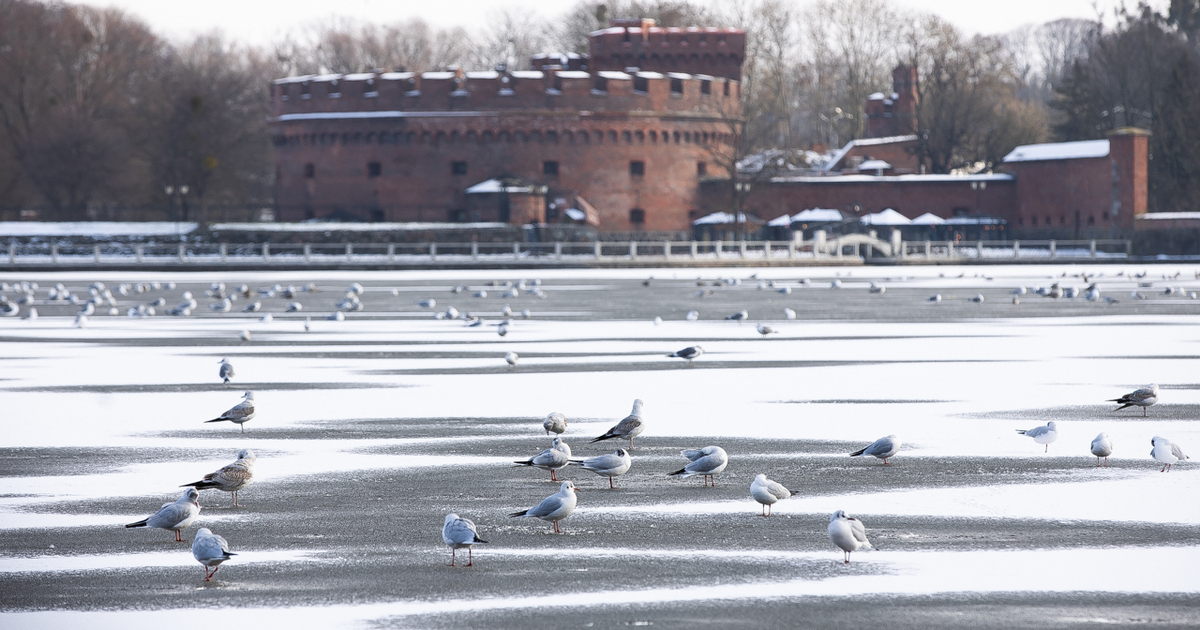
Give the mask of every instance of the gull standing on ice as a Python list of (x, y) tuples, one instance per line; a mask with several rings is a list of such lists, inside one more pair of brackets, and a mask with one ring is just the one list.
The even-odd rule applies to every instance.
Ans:
[(555, 437), (552, 447), (546, 449), (537, 455), (526, 460), (513, 462), (519, 465), (528, 466), (551, 472), (551, 481), (559, 481), (556, 476), (556, 471), (566, 467), (570, 461), (571, 453), (569, 445), (562, 441), (560, 437)]
[(505, 353), (505, 359), (511, 369), (515, 369), (519, 356), (516, 352), (510, 351)]
[(865, 534), (865, 527), (862, 522), (848, 515), (841, 509), (832, 514), (827, 531), (831, 541), (845, 552), (845, 564), (850, 564), (850, 553), (862, 549), (868, 549), (872, 547)]
[(222, 358), (220, 362), (219, 373), (219, 377), (223, 379), (223, 383), (227, 385), (234, 376), (234, 370), (232, 365), (228, 362), (226, 358)]
[(476, 527), (473, 521), (459, 517), (456, 513), (450, 513), (445, 518), (442, 533), (443, 542), (452, 550), (452, 560), (449, 566), (456, 566), (456, 550), (462, 548), (468, 548), (469, 560), (467, 566), (473, 566), (472, 545), (479, 543), (487, 543), (488, 541), (480, 539), (477, 535)]
[(1107, 433), (1101, 432), (1091, 443), (1090, 450), (1093, 455), (1097, 457), (1097, 467), (1099, 467), (1101, 458), (1104, 458), (1104, 466), (1108, 466), (1107, 461), (1108, 457), (1113, 451), (1112, 443)]
[(1018, 433), (1033, 438), (1036, 443), (1046, 445), (1046, 452), (1048, 452), (1048, 445), (1057, 439), (1057, 430), (1055, 422), (1051, 421), (1044, 426), (1040, 426), (1029, 430), (1017, 430)]
[(882, 460), (884, 465), (888, 464), (887, 459), (892, 457), (897, 453), (901, 446), (901, 441), (894, 435), (889, 435), (877, 440), (868, 446), (855, 452), (850, 453), (851, 457), (866, 455), (873, 456)]
[(1109, 402), (1116, 402), (1122, 405), (1113, 411), (1119, 411), (1128, 407), (1135, 406), (1142, 407), (1144, 418), (1147, 414), (1146, 409), (1151, 406), (1157, 403), (1158, 399), (1159, 386), (1156, 384), (1151, 384), (1150, 386), (1138, 389), (1134, 391), (1124, 395), (1117, 399), (1110, 399)]
[(538, 518), (544, 521), (552, 522), (554, 532), (561, 533), (559, 522), (569, 516), (576, 507), (577, 497), (575, 493), (577, 489), (572, 481), (563, 481), (560, 487), (560, 491), (546, 498), (535, 507), (522, 511), (509, 514), (509, 518), (526, 517)]
[(644, 429), (644, 421), (641, 414), (643, 403), (642, 399), (635, 399), (631, 413), (617, 424), (608, 430), (605, 434), (590, 441), (592, 443), (608, 439), (617, 438), (625, 438), (629, 440), (629, 448), (632, 449), (632, 439), (642, 433)]
[(791, 492), (784, 486), (774, 481), (769, 479), (763, 474), (758, 474), (753, 481), (750, 487), (751, 496), (764, 507), (761, 516), (768, 517), (770, 516), (769, 508), (775, 503), (791, 496)]
[(255, 412), (254, 396), (252, 391), (246, 391), (242, 401), (216, 418), (205, 422), (210, 423), (224, 421), (229, 421), (238, 424), (241, 428), (241, 432), (244, 433), (244, 423), (254, 418)]
[(201, 509), (198, 503), (198, 491), (194, 488), (188, 488), (178, 500), (173, 503), (166, 503), (153, 515), (143, 520), (125, 525), (126, 528), (150, 527), (175, 531), (175, 542), (183, 542), (181, 531), (190, 525), (197, 517)]
[(232, 493), (233, 506), (238, 508), (237, 493), (251, 483), (253, 479), (253, 470), (256, 460), (254, 452), (248, 449), (242, 449), (238, 454), (238, 459), (234, 462), (204, 476), (201, 481), (184, 484), (180, 487), (191, 486), (197, 490), (213, 488), (223, 491)]
[(777, 331), (770, 327), (763, 324), (759, 324), (756, 329), (758, 333), (765, 337), (770, 334), (777, 333)]
[(738, 312), (726, 317), (725, 320), (731, 320), (736, 321), (740, 323), (748, 319), (749, 315), (747, 310), (742, 310)]
[(1153, 448), (1150, 455), (1156, 460), (1164, 464), (1163, 468), (1159, 472), (1169, 472), (1173, 464), (1181, 460), (1190, 459), (1183, 452), (1181, 448), (1166, 438), (1155, 436), (1152, 440)]
[(228, 543), (223, 537), (214, 534), (207, 528), (200, 528), (197, 532), (192, 547), (193, 557), (205, 567), (205, 582), (211, 581), (211, 579), (219, 569), (219, 565), (236, 554), (230, 552)]
[(610, 489), (615, 489), (612, 478), (624, 474), (631, 468), (631, 459), (625, 448), (619, 448), (612, 453), (582, 460), (571, 460), (570, 464), (579, 465), (584, 469), (608, 478), (610, 483)]
[(718, 446), (708, 446), (701, 449), (686, 449), (681, 451), (681, 455), (690, 460), (689, 464), (677, 471), (668, 473), (668, 476), (681, 476), (685, 478), (696, 475), (700, 475), (704, 477), (706, 488), (710, 481), (715, 488), (715, 474), (724, 471), (728, 463), (728, 457), (726, 451)]
[(690, 366), (693, 366), (693, 361), (704, 353), (704, 349), (699, 345), (687, 347), (666, 356), (670, 358), (683, 358), (687, 360)]
[(551, 412), (545, 419), (542, 425), (548, 436), (552, 432), (560, 435), (565, 432), (567, 425), (567, 420), (564, 414), (557, 412)]

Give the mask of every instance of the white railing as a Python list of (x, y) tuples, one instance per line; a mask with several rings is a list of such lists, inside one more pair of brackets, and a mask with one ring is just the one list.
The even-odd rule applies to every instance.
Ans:
[(642, 264), (646, 261), (686, 264), (690, 261), (770, 261), (778, 264), (808, 259), (858, 260), (876, 258), (918, 261), (1089, 258), (1130, 258), (1131, 240), (1035, 241), (884, 241), (860, 234), (827, 239), (821, 235), (813, 241), (667, 241), (514, 243), (241, 243), (117, 243), (77, 244), (68, 242), (42, 243), (9, 242), (6, 253), (0, 249), (0, 266), (80, 266), (107, 264), (159, 266), (287, 266), (361, 264), (384, 265), (456, 265), (512, 263), (544, 264), (596, 262)]

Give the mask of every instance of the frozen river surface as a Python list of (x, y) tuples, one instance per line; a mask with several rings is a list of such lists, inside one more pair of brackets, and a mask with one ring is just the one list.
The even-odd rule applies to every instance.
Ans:
[[(126, 628), (191, 623), (313, 627), (784, 627), (967, 627), (1196, 626), (1200, 621), (1200, 304), (1199, 266), (828, 268), (824, 269), (545, 271), (539, 290), (502, 297), (521, 272), (122, 274), (0, 275), (2, 282), (36, 281), (36, 319), (0, 318), (0, 627)], [(559, 474), (580, 486), (578, 507), (556, 535), (540, 520), (506, 518), (558, 490), (546, 472), (512, 465), (550, 446), (540, 420), (553, 410), (568, 416), (566, 439), (578, 458), (608, 453), (622, 443), (588, 443), (627, 414), (634, 398), (644, 399), (645, 432), (633, 441), (633, 468), (615, 484), (573, 466)], [(235, 555), (208, 584), (186, 545), (163, 530), (124, 529), (180, 495), (179, 486), (232, 461), (243, 447), (257, 452), (256, 477), (233, 508), (228, 493), (202, 490), (200, 516), (183, 537), (204, 526), (228, 539)], [(56, 282), (85, 298), (93, 281), (177, 283), (115, 298), (120, 315), (108, 316), (106, 302), (82, 329), (71, 325), (80, 306), (46, 299)], [(439, 533), (449, 511), (474, 520), (484, 540), (474, 567), (453, 569)], [(840, 508), (863, 520), (877, 551), (854, 553), (848, 566), (825, 534), (830, 513)], [(714, 444), (731, 456), (715, 487), (666, 475), (686, 463), (678, 451)], [(317, 292), (238, 299), (227, 314), (210, 311), (204, 291), (215, 281), (258, 288), (316, 283)], [(193, 317), (128, 318), (125, 309), (162, 297), (173, 306), (188, 289), (200, 303)], [(758, 472), (784, 484), (795, 494), (762, 519), (748, 487)], [(890, 433), (905, 443), (888, 467), (846, 454)], [(231, 423), (204, 424), (239, 401), (243, 390), (254, 391), (258, 412), (242, 433)], [(1156, 434), (1197, 457), (1165, 474), (1149, 455)], [(1163, 390), (1146, 415), (1104, 402), (1152, 382)], [(352, 281), (363, 284), (363, 309), (326, 321)], [(1015, 431), (1056, 421), (1060, 437), (1047, 449)], [(1102, 431), (1115, 445), (1108, 467), (1097, 467), (1088, 445)], [(483, 318), (482, 326), (432, 317), (450, 306)], [(1040, 297), (1031, 290), (1056, 284), (1081, 291), (1075, 299)], [(664, 355), (697, 343), (706, 351), (693, 365)], [(223, 356), (237, 369), (229, 387), (216, 376)], [(1112, 302), (1084, 300), (1082, 290), (1094, 282)], [(505, 336), (496, 334), (504, 305), (516, 312)], [(746, 308), (746, 324), (723, 319)], [(763, 338), (758, 322), (779, 331)], [(1030, 289), (1013, 305), (1013, 288)]]

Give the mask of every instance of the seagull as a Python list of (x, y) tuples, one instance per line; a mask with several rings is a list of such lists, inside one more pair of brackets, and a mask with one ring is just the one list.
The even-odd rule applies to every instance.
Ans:
[(560, 491), (546, 498), (535, 507), (522, 511), (509, 514), (509, 518), (526, 517), (532, 517), (553, 523), (553, 532), (562, 533), (558, 522), (569, 516), (575, 508), (577, 501), (576, 493), (578, 490), (571, 481), (563, 481), (560, 487)]
[(792, 308), (784, 307), (784, 313), (786, 320), (795, 320), (797, 317), (796, 313)]
[(708, 486), (710, 479), (715, 488), (715, 474), (723, 472), (728, 463), (728, 457), (726, 451), (718, 446), (708, 446), (701, 449), (686, 449), (681, 451), (681, 455), (690, 460), (689, 464), (677, 471), (668, 474), (668, 476), (676, 476), (680, 475), (685, 478), (696, 475), (702, 475), (705, 480), (705, 486)]
[(770, 327), (763, 324), (759, 324), (756, 329), (758, 333), (765, 337), (770, 334), (778, 332)]
[(1036, 443), (1046, 445), (1046, 452), (1048, 452), (1048, 445), (1057, 439), (1057, 431), (1055, 422), (1051, 421), (1044, 426), (1040, 426), (1029, 430), (1017, 430), (1018, 433), (1033, 438)]
[(226, 358), (222, 358), (220, 362), (219, 373), (219, 377), (223, 379), (224, 384), (228, 385), (228, 384), (234, 375), (234, 370), (231, 364), (227, 360)]
[(340, 322), (345, 320), (345, 316), (341, 311), (337, 311), (332, 313), (324, 318), (329, 321), (336, 321)]
[(143, 520), (125, 525), (126, 528), (150, 527), (175, 531), (175, 542), (183, 542), (181, 531), (189, 526), (197, 517), (201, 509), (198, 503), (198, 491), (194, 488), (188, 488), (178, 500), (173, 503), (166, 503), (153, 515)]
[(581, 460), (570, 460), (570, 464), (579, 465), (584, 469), (609, 478), (610, 489), (615, 489), (612, 478), (624, 474), (631, 468), (631, 459), (626, 449), (618, 448), (613, 453)]
[[(436, 307), (436, 300), (431, 298), (418, 301), (417, 306), (430, 309)], [(469, 523), (471, 521), (465, 521)]]
[(939, 294), (935, 294), (927, 299), (927, 301), (934, 303), (940, 303), (942, 300), (942, 296)]
[(241, 428), (241, 432), (244, 433), (244, 423), (254, 418), (255, 414), (254, 396), (252, 391), (246, 391), (242, 401), (222, 414), (218, 417), (204, 423), (210, 423), (224, 421), (229, 421), (238, 424)]
[(209, 306), (212, 311), (225, 313), (230, 312), (232, 305), (232, 300), (226, 296), (222, 301), (215, 303), (210, 303)]
[(462, 548), (468, 548), (469, 560), (467, 566), (473, 566), (473, 561), (471, 548), (473, 544), (489, 542), (478, 537), (476, 527), (473, 521), (459, 517), (456, 513), (450, 513), (445, 518), (442, 533), (443, 541), (452, 551), (452, 560), (449, 566), (455, 566), (455, 559), (456, 550)]
[(297, 301), (292, 301), (287, 304), (285, 308), (285, 312), (298, 312), (303, 310), (303, 304)]
[(565, 432), (567, 425), (567, 420), (564, 414), (557, 412), (551, 412), (544, 420), (542, 425), (548, 435), (552, 432), (560, 435)]
[(880, 284), (876, 281), (872, 281), (872, 282), (869, 288), (869, 293), (874, 294), (882, 294), (886, 292), (886, 287)]
[(1097, 467), (1099, 467), (1101, 458), (1104, 458), (1104, 464), (1107, 468), (1107, 458), (1113, 451), (1113, 447), (1110, 439), (1107, 434), (1102, 432), (1091, 442), (1091, 453), (1097, 457)]
[(724, 319), (729, 320), (737, 321), (740, 323), (745, 320), (749, 317), (747, 310), (742, 310), (738, 312), (728, 316)]
[(219, 568), (219, 565), (236, 554), (230, 552), (228, 542), (222, 537), (214, 534), (207, 528), (200, 528), (197, 532), (192, 547), (193, 557), (205, 567), (206, 582), (210, 581)]
[(693, 365), (693, 361), (704, 353), (703, 347), (697, 345), (688, 347), (666, 356), (672, 358), (685, 358), (691, 367)]
[(985, 301), (985, 297), (981, 294), (978, 294), (968, 300), (974, 303), (982, 303)]
[(262, 305), (261, 301), (256, 301), (246, 305), (241, 311), (247, 313), (257, 312), (261, 309)]
[(223, 491), (232, 493), (233, 506), (238, 508), (237, 493), (251, 483), (253, 479), (253, 468), (257, 458), (254, 452), (248, 449), (242, 449), (238, 454), (238, 460), (214, 472), (208, 474), (200, 481), (184, 484), (180, 487), (192, 486), (196, 490), (213, 488)]
[(1167, 439), (1156, 435), (1152, 440), (1153, 448), (1150, 455), (1156, 460), (1164, 464), (1163, 469), (1159, 472), (1169, 472), (1173, 464), (1181, 460), (1190, 459), (1183, 452), (1181, 448)]
[(888, 464), (887, 459), (892, 457), (897, 453), (901, 446), (901, 441), (894, 435), (889, 435), (877, 440), (868, 446), (850, 454), (851, 457), (866, 455), (873, 456), (882, 460), (884, 465)]
[(516, 352), (510, 351), (505, 353), (505, 359), (511, 369), (515, 369), (519, 356)]
[(862, 522), (848, 515), (841, 509), (832, 514), (827, 531), (831, 541), (845, 552), (845, 563), (849, 564), (850, 553), (862, 549), (868, 549), (872, 547), (866, 536), (865, 527)]
[(758, 474), (753, 481), (750, 487), (751, 495), (756, 501), (763, 505), (763, 510), (761, 516), (768, 517), (770, 516), (769, 508), (775, 503), (791, 496), (791, 492), (787, 488), (780, 484), (767, 478), (764, 474)]
[(776, 292), (785, 295), (790, 295), (792, 292), (792, 288), (787, 286), (776, 289)]
[(502, 337), (506, 336), (508, 332), (508, 323), (501, 323), (497, 329), (497, 334)]
[(686, 321), (695, 321), (699, 319), (699, 312), (695, 310), (690, 310), (686, 315)]
[(560, 437), (555, 437), (551, 447), (544, 450), (535, 456), (523, 461), (515, 461), (516, 464), (547, 470), (551, 473), (551, 481), (560, 481), (556, 475), (556, 471), (567, 466), (572, 455), (569, 445), (562, 441)]
[(642, 399), (635, 399), (631, 413), (610, 429), (603, 435), (593, 439), (591, 443), (614, 438), (627, 438), (629, 441), (629, 448), (632, 449), (632, 439), (641, 434), (645, 427), (643, 418), (641, 414), (643, 403)]
[(309, 332), (311, 328), (311, 317), (306, 316), (304, 322), (304, 330), (305, 332)]
[(244, 330), (240, 331), (239, 337), (241, 341), (246, 342), (251, 340), (252, 336), (249, 330)]
[(841, 281), (837, 279), (831, 281), (830, 286), (831, 289), (840, 289), (842, 285)]
[(1156, 384), (1151, 384), (1150, 386), (1138, 389), (1134, 391), (1124, 395), (1117, 399), (1110, 399), (1109, 402), (1116, 402), (1122, 405), (1113, 411), (1119, 411), (1131, 406), (1138, 406), (1143, 408), (1144, 418), (1147, 414), (1145, 409), (1157, 403), (1158, 399), (1159, 386)]

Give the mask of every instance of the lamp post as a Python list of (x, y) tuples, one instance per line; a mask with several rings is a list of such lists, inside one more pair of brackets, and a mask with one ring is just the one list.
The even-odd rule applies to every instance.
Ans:
[(187, 222), (187, 209), (185, 197), (189, 192), (189, 186), (185, 184), (176, 186), (168, 185), (163, 189), (167, 196), (174, 199), (180, 208), (181, 222)]
[(981, 192), (986, 189), (986, 181), (971, 181), (971, 187), (976, 193), (976, 214), (980, 215), (981, 197)]
[(735, 183), (736, 195), (735, 194), (734, 220), (734, 233), (735, 237), (739, 235), (741, 231), (740, 225), (743, 214), (743, 205), (742, 201), (744, 196), (749, 194), (752, 184), (748, 182), (739, 181)]

